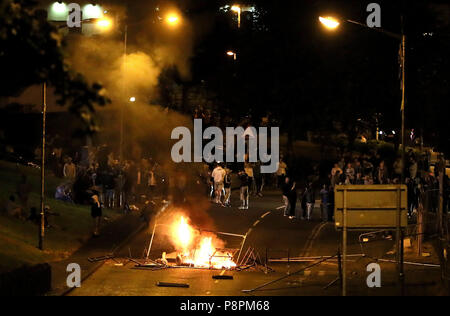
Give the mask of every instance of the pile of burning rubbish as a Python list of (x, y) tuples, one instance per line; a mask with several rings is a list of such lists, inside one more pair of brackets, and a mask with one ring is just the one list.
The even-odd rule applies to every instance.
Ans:
[(216, 234), (195, 228), (191, 225), (189, 219), (185, 216), (180, 215), (167, 227), (170, 241), (176, 250), (173, 254), (167, 255), (163, 253), (162, 258), (158, 259), (156, 263), (170, 267), (169, 261), (175, 261), (175, 265), (181, 267), (201, 268), (212, 269), (226, 269), (230, 270), (236, 268), (236, 263), (232, 260), (237, 251), (233, 249), (223, 249), (224, 242), (218, 238)]

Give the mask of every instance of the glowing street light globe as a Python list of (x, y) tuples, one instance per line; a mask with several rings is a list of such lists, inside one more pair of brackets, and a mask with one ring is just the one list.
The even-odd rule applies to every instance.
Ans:
[(172, 13), (167, 16), (166, 21), (170, 26), (177, 26), (180, 22), (180, 18), (177, 14), (173, 13)]
[(241, 8), (237, 5), (235, 5), (231, 7), (231, 10), (237, 13), (240, 13), (241, 12)]
[(55, 2), (49, 7), (48, 14), (48, 19), (51, 21), (63, 21), (67, 20), (68, 13), (68, 9), (67, 5), (63, 2)]
[(103, 13), (104, 11), (100, 5), (94, 4), (88, 4), (84, 6), (82, 10), (83, 12), (83, 18), (84, 20), (89, 19), (98, 19), (103, 18)]
[(109, 30), (112, 26), (112, 21), (109, 19), (103, 18), (105, 19), (101, 19), (96, 22), (97, 27), (105, 31)]
[(340, 22), (334, 18), (330, 17), (319, 17), (319, 21), (327, 28), (331, 30), (333, 30), (340, 26)]
[(65, 13), (67, 11), (67, 7), (65, 3), (63, 2), (54, 2), (52, 6), (52, 10), (56, 13)]

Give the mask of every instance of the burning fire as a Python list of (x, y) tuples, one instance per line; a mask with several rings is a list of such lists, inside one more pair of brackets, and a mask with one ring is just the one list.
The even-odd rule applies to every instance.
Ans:
[(221, 243), (213, 234), (206, 235), (195, 229), (189, 224), (189, 220), (182, 215), (179, 219), (172, 224), (171, 237), (182, 263), (188, 265), (195, 267), (202, 268), (227, 269), (231, 269), (237, 266), (232, 259), (232, 253), (218, 249), (217, 243)]

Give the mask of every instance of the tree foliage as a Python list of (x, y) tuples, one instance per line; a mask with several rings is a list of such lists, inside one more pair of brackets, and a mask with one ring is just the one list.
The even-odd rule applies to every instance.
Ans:
[(46, 82), (55, 88), (59, 105), (69, 105), (70, 110), (80, 116), (86, 124), (89, 132), (94, 132), (96, 125), (92, 115), (95, 111), (95, 105), (105, 106), (109, 101), (102, 93), (102, 87), (98, 84), (89, 84), (82, 75), (71, 70), (64, 60), (63, 50), (64, 42), (56, 27), (48, 22), (42, 12), (36, 10), (36, 2), (32, 0), (5, 0), (0, 3), (0, 73), (2, 85), (0, 85), (0, 97), (19, 96), (29, 86)]

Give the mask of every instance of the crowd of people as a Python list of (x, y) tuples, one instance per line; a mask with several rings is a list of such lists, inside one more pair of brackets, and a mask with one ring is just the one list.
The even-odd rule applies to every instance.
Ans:
[(136, 203), (144, 199), (157, 193), (167, 198), (167, 190), (168, 178), (163, 168), (155, 161), (151, 158), (143, 159), (139, 161), (125, 160), (121, 163), (114, 155), (105, 148), (97, 148), (88, 152), (85, 157), (77, 160), (71, 157), (61, 157), (61, 162), (52, 154), (51, 166), (54, 174), (62, 178), (61, 184), (57, 188), (55, 194), (55, 199), (67, 202), (71, 202), (79, 204), (86, 204), (91, 203), (93, 194), (98, 195), (100, 203), (107, 208), (122, 208), (126, 207), (131, 203)]
[(233, 172), (236, 176), (235, 178), (239, 181), (239, 188), (240, 204), (239, 209), (248, 211), (250, 195), (261, 197), (263, 196), (262, 191), (267, 181), (261, 171), (261, 163), (259, 162), (254, 163), (246, 162), (238, 165), (235, 172), (226, 165), (222, 163), (218, 163), (213, 167), (207, 164), (204, 165), (204, 173), (202, 176), (209, 189), (208, 195), (211, 201), (224, 207), (232, 207), (231, 200)]
[[(276, 174), (261, 174), (261, 162), (252, 163), (248, 162), (228, 165), (224, 163), (205, 164), (197, 179), (190, 179), (198, 184), (200, 188), (204, 187), (207, 195), (211, 201), (224, 207), (232, 207), (231, 193), (233, 188), (239, 190), (240, 210), (249, 210), (250, 197), (262, 197), (265, 186), (281, 190), (284, 202), (284, 215), (292, 219), (312, 220), (316, 200), (320, 201), (320, 216), (323, 221), (332, 221), (334, 214), (334, 190), (337, 185), (354, 185), (399, 184), (403, 178), (408, 188), (408, 204), (409, 215), (413, 214), (419, 205), (419, 198), (426, 193), (426, 207), (432, 211), (437, 211), (439, 196), (438, 166), (433, 172), (429, 156), (407, 152), (404, 169), (401, 157), (391, 160), (378, 154), (371, 155), (343, 154), (326, 176), (318, 172), (324, 168), (314, 167), (315, 176), (306, 177), (303, 181), (296, 181), (295, 176), (281, 156)], [(61, 181), (55, 192), (55, 199), (69, 203), (91, 205), (92, 215), (95, 221), (94, 235), (98, 234), (99, 220), (102, 215), (102, 208), (117, 208), (127, 210), (133, 204), (149, 204), (151, 199), (157, 196), (165, 200), (169, 200), (169, 185), (172, 181), (174, 185), (172, 199), (184, 202), (184, 195), (188, 180), (179, 177), (174, 179), (159, 163), (150, 158), (142, 159), (138, 161), (128, 160), (119, 161), (106, 145), (94, 148), (84, 148), (72, 155), (66, 154), (59, 148), (53, 148), (49, 153), (47, 166)], [(25, 176), (18, 182), (15, 194), (7, 202), (8, 215), (24, 219), (28, 218), (24, 211), (28, 209), (28, 197), (32, 189)], [(445, 193), (444, 200), (444, 210), (448, 211), (450, 205), (449, 190), (449, 179), (445, 175), (444, 182)]]

